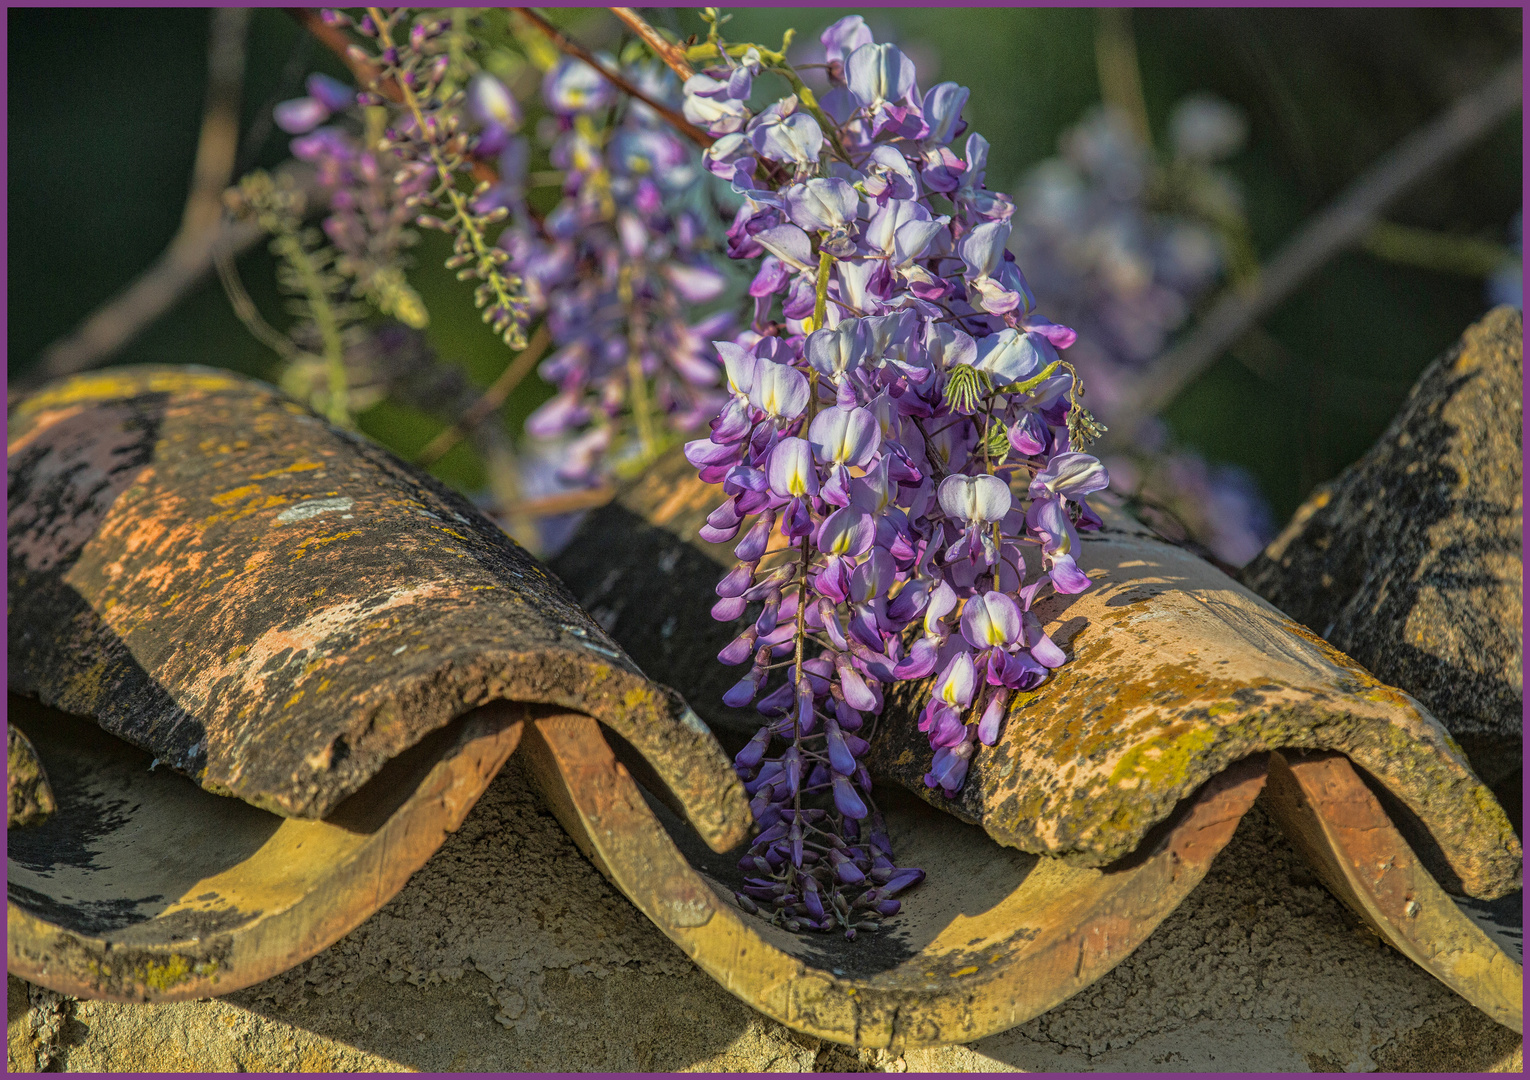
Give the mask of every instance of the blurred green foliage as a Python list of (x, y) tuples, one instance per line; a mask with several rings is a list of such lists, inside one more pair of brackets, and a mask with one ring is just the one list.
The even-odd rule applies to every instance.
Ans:
[[(193, 9), (14, 9), (9, 12), (9, 358), (13, 375), (154, 261), (176, 230), (189, 181), (205, 87), (207, 12)], [(1252, 120), (1249, 147), (1229, 164), (1245, 188), (1256, 248), (1267, 259), (1294, 230), (1393, 145), (1522, 49), (1518, 9), (1156, 10), (1133, 13), (1149, 120), (1161, 140), (1171, 106), (1190, 91), (1206, 90), (1241, 106)], [(1481, 280), (1396, 265), (1357, 251), (1333, 261), (1182, 395), (1166, 416), (1178, 437), (1208, 457), (1249, 467), (1283, 521), (1313, 485), (1337, 473), (1375, 441), (1421, 369), (1485, 309)], [(839, 16), (858, 10), (917, 57), (924, 87), (949, 78), (971, 87), (968, 120), (993, 143), (988, 184), (1009, 190), (1024, 170), (1056, 152), (1058, 135), (1099, 100), (1094, 12), (1078, 9), (776, 9), (736, 9), (727, 36), (775, 43), (790, 25), (804, 43)], [(1418, 185), (1388, 217), (1394, 221), (1498, 242), (1522, 197), (1521, 125), (1518, 115), (1443, 171)], [(245, 333), (212, 277), (116, 356), (113, 363), (207, 362), (271, 379), (277, 358)], [(440, 267), (445, 242), (429, 234), (417, 249), (411, 279), (431, 309), (430, 343), (481, 386), (493, 380), (511, 356), (475, 314), (467, 289)], [(313, 69), (344, 76), (344, 68), (281, 11), (265, 9), (252, 17), (243, 111), (247, 133)], [(377, 405), (358, 419), (362, 430), (407, 455), (420, 449), (442, 423), (400, 402)], [(268, 318), (281, 322), (270, 256), (260, 248), (239, 261), (244, 283)], [(590, 40), (620, 41), (612, 19), (597, 10), (545, 9), (553, 21)], [(483, 483), (482, 467), (460, 446), (434, 467), (446, 481), (471, 489)], [(285, 137), (267, 126), (268, 136), (245, 152), (239, 168), (274, 165), (285, 157)], [(505, 420), (516, 427), (550, 389), (530, 378), (504, 407)], [(703, 32), (693, 11), (651, 10), (652, 21), (686, 34)]]

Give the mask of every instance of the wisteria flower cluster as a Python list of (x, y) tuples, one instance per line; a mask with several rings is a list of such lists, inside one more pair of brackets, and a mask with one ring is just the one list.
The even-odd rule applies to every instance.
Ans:
[[(508, 208), (475, 209), (472, 198), (458, 188), (458, 175), (471, 172), (474, 139), (464, 128), (461, 110), (463, 92), (446, 81), (452, 63), (445, 40), (451, 25), (449, 20), (418, 19), (406, 30), (409, 10), (370, 8), (358, 21), (339, 11), (325, 11), (324, 18), (331, 27), (349, 27), (375, 42), (375, 53), (358, 45), (350, 47), (354, 58), (380, 67), (379, 78), (357, 98), (365, 106), (389, 105), (384, 85), (395, 87), (401, 106), (376, 149), (393, 153), (401, 163), (393, 182), (411, 190), (402, 197), (402, 206), (416, 211), (417, 226), (442, 230), (453, 237), (453, 254), (446, 264), (463, 280), (477, 280), (473, 298), (486, 323), (512, 348), (524, 348), (528, 306), (519, 277), (505, 269), (509, 254), (490, 240), (489, 231), (508, 217)], [(492, 185), (485, 179), (474, 192), (480, 196)]]
[(1235, 150), (1242, 143), (1243, 119), (1230, 105), (1198, 96), (1180, 104), (1170, 127), (1179, 133), (1171, 166), (1161, 167), (1122, 115), (1107, 109), (1095, 110), (1061, 136), (1062, 154), (1036, 165), (1019, 186), (1014, 246), (1027, 267), (1033, 287), (1079, 330), (1081, 339), (1072, 359), (1089, 374), (1101, 413), (1108, 416), (1118, 397), (1129, 392), (1131, 375), (1162, 352), (1172, 332), (1184, 322), (1196, 301), (1228, 271), (1228, 240), (1205, 215), (1190, 212), (1183, 199), (1169, 199), (1170, 177), (1184, 188), (1193, 174), (1203, 204), (1216, 195), (1225, 218), (1237, 214), (1242, 199), (1230, 176), (1212, 168), (1213, 160)]
[[(715, 10), (705, 44), (665, 47), (652, 30), (644, 39), (684, 82), (630, 46), (620, 62), (559, 44), (562, 59), (530, 50), (543, 70), (535, 141), (508, 86), (458, 54), (447, 20), (369, 8), (364, 16), (324, 15), (373, 43), (351, 55), (380, 72), (357, 93), (322, 77), (277, 111), (299, 157), (316, 165), (331, 207), (324, 228), (355, 294), (402, 322), (424, 325), (399, 270), (414, 227), (443, 229), (454, 238), (453, 268), (477, 282), (477, 302), (496, 331), (519, 348), (527, 322), (540, 319), (555, 348), (539, 369), (557, 393), (527, 421), (529, 435), (565, 442), (560, 481), (593, 484), (701, 429), (683, 450), (703, 480), (722, 489), (701, 538), (732, 545), (738, 563), (717, 584), (713, 617), (741, 627), (718, 660), (746, 668), (723, 702), (759, 710), (763, 725), (734, 760), (760, 831), (743, 859), (739, 904), (793, 930), (876, 930), (924, 871), (897, 865), (865, 761), (888, 693), (897, 683), (930, 683), (916, 723), (931, 747), (925, 785), (954, 799), (980, 747), (998, 741), (1014, 700), (1068, 661), (1033, 609), (1046, 592), (1079, 593), (1091, 584), (1077, 562), (1079, 533), (1101, 524), (1088, 499), (1110, 485), (1106, 468), (1086, 450), (1105, 430), (1082, 405), (1083, 383), (1065, 351), (1078, 334), (1044, 316), (1011, 251), (1015, 202), (986, 185), (988, 142), (961, 118), (969, 91), (950, 81), (922, 91), (913, 62), (852, 15), (823, 32), (827, 91), (814, 93), (778, 49), (724, 42)], [(751, 277), (739, 310), (707, 311)], [(553, 176), (561, 190), (554, 206), (527, 196)], [(749, 107), (775, 79), (788, 93), (761, 109)], [(531, 172), (544, 150), (554, 172)]]
[(315, 165), (317, 183), (326, 196), (330, 212), (323, 222), (323, 231), (338, 252), (337, 268), (354, 282), (353, 293), (369, 300), (378, 311), (418, 330), (429, 323), (428, 311), (404, 275), (404, 253), (418, 238), (410, 226), (418, 213), (415, 200), (426, 193), (429, 185), (416, 169), (396, 177), (402, 162), (385, 150), (367, 147), (365, 138), (341, 125), (326, 123), (338, 114), (345, 115), (356, 103), (356, 91), (333, 79), (317, 73), (307, 80), (308, 96), (280, 103), (275, 110), (276, 125), (296, 136), (291, 143), (293, 158)]
[[(1170, 115), (1170, 154), (1161, 162), (1120, 113), (1096, 109), (1061, 136), (1062, 153), (1037, 165), (1020, 184), (1012, 243), (1039, 298), (1080, 333), (1070, 358), (1087, 379), (1100, 412), (1106, 420), (1132, 394), (1135, 382), (1213, 288), (1249, 263), (1240, 188), (1217, 164), (1243, 145), (1247, 122), (1232, 105), (1204, 94), (1182, 100)], [(1171, 447), (1166, 428), (1156, 419), (1143, 426), (1134, 444), (1108, 460), (1117, 493), (1133, 493), (1148, 518), (1171, 535), (1197, 541), (1226, 563), (1241, 567), (1273, 537), (1274, 517), (1250, 475), (1234, 465), (1211, 465), (1191, 449)]]
[[(490, 146), (502, 144), (499, 183), (474, 204), (480, 210), (508, 207), (513, 218), (498, 242), (511, 256), (507, 266), (525, 281), (530, 317), (545, 316), (556, 351), (541, 364), (540, 375), (559, 391), (527, 420), (526, 433), (541, 439), (568, 438), (558, 478), (576, 484), (596, 484), (611, 471), (641, 468), (677, 439), (700, 428), (722, 406), (721, 367), (707, 342), (732, 331), (736, 320), (729, 310), (698, 317), (697, 309), (722, 297), (729, 280), (712, 259), (704, 200), (695, 197), (703, 175), (697, 150), (678, 137), (649, 105), (620, 95), (602, 75), (579, 59), (564, 56), (544, 75), (540, 98), (549, 115), (550, 161), (562, 174), (562, 199), (543, 221), (536, 220), (525, 201), (526, 138), (510, 122), (514, 99), (492, 76), (480, 75), (468, 92), (468, 104)], [(667, 69), (649, 61), (626, 65), (624, 75), (657, 102), (679, 101), (679, 85)]]
[[(1106, 470), (1082, 449), (1102, 431), (1081, 404), (1077, 375), (1058, 353), (1076, 334), (1044, 317), (1007, 246), (1014, 203), (984, 186), (988, 142), (973, 132), (956, 155), (968, 90), (946, 81), (921, 94), (913, 62), (851, 15), (823, 32), (831, 87), (819, 101), (776, 52), (709, 39), (715, 63), (685, 83), (685, 117), (716, 137), (704, 161), (744, 199), (728, 233), (730, 256), (761, 261), (752, 285), (754, 324), (733, 340), (714, 342), (726, 368), (729, 397), (707, 437), (686, 444), (687, 458), (726, 495), (701, 532), (708, 542), (737, 540), (737, 566), (718, 583), (714, 617), (728, 622), (758, 612), (718, 659), (750, 667), (723, 699), (732, 707), (754, 704), (768, 721), (735, 761), (762, 831), (740, 867), (753, 871), (739, 902), (766, 902), (788, 925), (855, 930), (866, 914), (895, 911), (894, 894), (923, 875), (894, 865), (870, 793), (862, 731), (892, 683), (937, 676), (918, 723), (934, 755), (924, 783), (954, 797), (979, 746), (997, 741), (1013, 692), (1033, 688), (1067, 660), (1032, 610), (1043, 588), (1075, 594), (1091, 584), (1076, 562), (1078, 530), (1099, 527), (1086, 498), (1108, 486)], [(783, 74), (796, 92), (755, 113), (746, 105), (762, 73)]]

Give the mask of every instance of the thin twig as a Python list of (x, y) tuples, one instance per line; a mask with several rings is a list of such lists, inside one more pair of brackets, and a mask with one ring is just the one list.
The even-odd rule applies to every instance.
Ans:
[(403, 97), (399, 87), (393, 78), (381, 79), (381, 68), (351, 51), (352, 42), (343, 30), (325, 23), (317, 10), (305, 8), (285, 8), (284, 11), (301, 25), (315, 38), (344, 62), (360, 86), (374, 89), (395, 103), (402, 103)]
[(529, 518), (547, 517), (599, 507), (611, 501), (616, 490), (608, 485), (590, 489), (570, 492), (524, 500), (506, 509), (506, 516), (513, 514)]
[(694, 75), (694, 70), (685, 59), (684, 50), (665, 39), (631, 7), (610, 7), (609, 11), (636, 33), (663, 62), (684, 82)]
[(157, 261), (122, 292), (97, 309), (71, 333), (49, 345), (25, 382), (39, 382), (85, 370), (108, 358), (173, 305), (210, 270), (215, 244), (238, 252), (253, 244), (261, 234), (258, 227), (223, 222), (221, 195), (231, 179), (238, 148), (239, 106), (245, 67), (245, 45), (250, 15), (249, 9), (227, 8), (213, 11), (209, 36), (207, 92), (190, 187), (179, 229)]
[(248, 8), (215, 9), (211, 21), (208, 56), (208, 87), (193, 169), (192, 185), (183, 213), (181, 233), (202, 234), (215, 229), (223, 217), (222, 194), (230, 182), (237, 154), (240, 102), (245, 69), (245, 49), (250, 17)]
[(236, 315), (254, 337), (270, 348), (285, 360), (291, 361), (302, 351), (292, 340), (266, 322), (242, 283), (232, 252), (215, 247), (213, 254), (214, 265), (229, 302)]
[(1518, 256), (1504, 245), (1472, 237), (1400, 225), (1388, 222), (1379, 222), (1362, 239), (1361, 246), (1370, 253), (1384, 259), (1440, 272), (1481, 278), (1490, 276), (1504, 266), (1518, 262)]
[(1186, 339), (1156, 360), (1123, 398), (1125, 405), (1112, 418), (1108, 441), (1115, 446), (1129, 440), (1143, 420), (1167, 407), (1189, 383), (1335, 254), (1361, 241), (1374, 228), (1382, 211), (1411, 186), (1470, 146), (1522, 104), (1522, 63), (1515, 61), (1505, 66), (1483, 86), (1458, 100), (1436, 119), (1407, 137), (1324, 210), (1305, 224), (1266, 265), (1249, 288), (1224, 293)]
[(1151, 151), (1152, 143), (1130, 10), (1121, 8), (1103, 8), (1098, 10), (1095, 51), (1098, 74), (1102, 97), (1106, 104), (1119, 110), (1130, 125), (1140, 144)]
[(469, 407), (458, 421), (437, 435), (416, 457), (416, 463), (427, 467), (441, 458), (479, 424), (501, 406), (515, 388), (533, 368), (550, 343), (551, 337), (545, 320), (523, 350), (517, 355), (478, 400)]
[(689, 122), (678, 112), (656, 101), (620, 74), (608, 68), (583, 46), (570, 39), (530, 8), (517, 7), (506, 9), (522, 16), (545, 34), (557, 49), (586, 63), (623, 92), (647, 105), (698, 146), (704, 149), (710, 146), (714, 140)]

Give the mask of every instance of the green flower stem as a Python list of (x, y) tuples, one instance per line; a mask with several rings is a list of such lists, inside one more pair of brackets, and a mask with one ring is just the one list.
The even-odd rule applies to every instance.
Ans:
[(820, 250), (815, 292), (814, 323), (814, 330), (823, 329), (826, 321), (827, 307), (827, 294), (831, 271), (834, 260), (832, 255), (826, 251)]
[(636, 306), (631, 282), (632, 266), (624, 266), (620, 273), (618, 289), (619, 297), (629, 314), (629, 341), (627, 363), (630, 400), (641, 449), (641, 459), (645, 465), (657, 456), (658, 439), (655, 427), (652, 404), (641, 358), (645, 328), (643, 313)]
[[(827, 293), (831, 270), (834, 260), (832, 255), (820, 249), (815, 291), (815, 304), (813, 317), (813, 328), (815, 332), (825, 326), (827, 313)], [(806, 426), (811, 426), (818, 410), (818, 371), (810, 369), (808, 373), (810, 391), (806, 421)]]
[[(506, 343), (513, 349), (523, 349), (526, 345), (523, 331), (514, 321), (515, 302), (507, 290), (505, 278), (500, 273), (490, 245), (468, 209), (466, 197), (457, 189), (455, 171), (445, 160), (434, 140), (426, 139), (443, 193), (450, 201), (453, 219), (470, 243), (482, 278), (493, 291), (497, 303), (506, 313), (512, 313), (511, 334)], [(405, 105), (411, 112), (422, 138), (429, 130), (417, 96), (401, 76), (397, 81)], [(388, 21), (380, 8), (368, 7), (368, 12), (378, 27), (379, 39), (385, 49), (394, 47)]]

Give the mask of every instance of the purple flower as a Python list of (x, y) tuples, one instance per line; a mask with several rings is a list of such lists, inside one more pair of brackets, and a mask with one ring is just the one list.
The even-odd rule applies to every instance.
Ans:
[(978, 724), (977, 736), (979, 741), (984, 745), (991, 746), (996, 743), (1000, 724), (1004, 716), (1006, 695), (1002, 694), (995, 694), (990, 700)]
[[(924, 148), (946, 147), (967, 127), (960, 117), (969, 96), (968, 89), (952, 82), (942, 82), (926, 93), (923, 104), (923, 112), (930, 129), (923, 142)], [(952, 176), (952, 188), (957, 178)]]
[(1012, 598), (1002, 593), (991, 591), (968, 598), (964, 607), (960, 625), (963, 636), (973, 647), (981, 649), (993, 646), (1008, 647), (1020, 638), (1022, 631), (1021, 609)]
[(859, 564), (851, 576), (851, 596), (859, 603), (865, 603), (884, 596), (894, 581), (896, 571), (892, 556), (883, 548), (877, 547), (871, 549), (866, 559)]
[(746, 397), (753, 386), (760, 360), (740, 346), (728, 341), (713, 341), (713, 345), (724, 362), (724, 367), (729, 388), (733, 394)]
[(817, 495), (818, 490), (818, 475), (813, 463), (812, 449), (806, 440), (794, 437), (785, 437), (778, 442), (769, 457), (768, 473), (771, 490), (782, 499)]
[(953, 198), (963, 210), (977, 220), (988, 222), (1008, 221), (1013, 212), (1013, 203), (1006, 194), (988, 191), (984, 185), (989, 146), (988, 141), (976, 132), (968, 136), (965, 151), (965, 163)]
[(751, 141), (756, 150), (766, 159), (803, 165), (817, 163), (824, 138), (821, 128), (811, 115), (797, 110), (798, 102), (794, 95), (771, 106), (750, 123)]
[(582, 423), (588, 418), (588, 410), (578, 398), (568, 394), (559, 394), (538, 407), (526, 420), (526, 431), (535, 437), (546, 438), (556, 436), (569, 428)]
[(985, 523), (1001, 520), (1010, 511), (1012, 500), (1008, 486), (997, 477), (985, 474), (974, 476), (954, 474), (942, 481), (938, 491), (940, 506), (949, 515), (970, 522)]
[(519, 131), (522, 121), (520, 106), (501, 81), (486, 72), (479, 72), (470, 80), (465, 99), (465, 105), (470, 114), (482, 125), (492, 125), (509, 132)]
[(855, 507), (842, 507), (831, 514), (825, 519), (819, 531), (818, 547), (825, 555), (854, 557), (865, 553), (870, 547), (875, 535), (875, 527), (870, 515)]
[(1104, 466), (1093, 456), (1078, 452), (1068, 452), (1054, 456), (1041, 471), (1032, 478), (1029, 491), (1032, 499), (1043, 499), (1054, 494), (1078, 502), (1088, 495), (1105, 489), (1109, 484), (1109, 476)]
[(867, 466), (877, 451), (881, 436), (875, 417), (866, 409), (835, 406), (819, 414), (810, 427), (809, 438), (815, 454), (821, 462), (857, 467)]
[(661, 270), (680, 298), (686, 302), (696, 304), (705, 303), (720, 297), (727, 287), (727, 278), (716, 269), (706, 266), (692, 266), (679, 263), (669, 263)]
[(867, 42), (854, 50), (846, 60), (846, 79), (851, 91), (865, 108), (873, 108), (880, 104), (902, 102), (914, 85), (916, 74), (912, 61), (892, 44)]
[(806, 233), (796, 225), (788, 223), (765, 229), (754, 236), (755, 241), (785, 264), (801, 271), (814, 271), (815, 267), (812, 260), (811, 243)]
[(846, 180), (835, 178), (815, 178), (788, 188), (785, 193), (786, 204), (792, 221), (804, 229), (828, 232), (842, 228), (855, 220), (860, 195)]
[(1072, 553), (1078, 542), (1077, 535), (1065, 510), (1060, 495), (1034, 501), (1027, 512), (1027, 523), (1042, 540), (1043, 564), (1054, 586), (1059, 592), (1067, 594), (1077, 593), (1089, 588), (1089, 579), (1077, 566)]
[(820, 40), (824, 46), (827, 61), (832, 65), (838, 63), (842, 65), (846, 57), (862, 46), (871, 44), (874, 38), (861, 15), (850, 15), (842, 18), (822, 32)]
[(1034, 412), (1022, 412), (1008, 430), (1009, 443), (1017, 453), (1027, 456), (1032, 456), (1044, 453), (1049, 441), (1048, 429), (1040, 417)]
[(775, 255), (768, 255), (762, 259), (760, 267), (748, 289), (749, 295), (756, 298), (765, 298), (780, 292), (787, 284), (790, 279), (790, 275), (786, 266)]
[(607, 79), (581, 59), (564, 56), (547, 72), (542, 85), (542, 96), (548, 107), (555, 112), (567, 115), (596, 112), (608, 108), (615, 99), (615, 90)]
[(900, 151), (890, 146), (882, 145), (873, 149), (864, 167), (865, 179), (861, 181), (860, 187), (870, 199), (884, 206), (888, 199), (917, 200), (921, 194), (919, 181), (913, 166)]
[(332, 113), (342, 112), (356, 104), (356, 91), (351, 87), (330, 76), (320, 73), (313, 73), (307, 78), (305, 86), (310, 97), (317, 99)]
[(1039, 622), (1034, 615), (1027, 613), (1027, 618), (1028, 628), (1027, 638), (1035, 638), (1029, 645), (1029, 653), (1038, 663), (1047, 668), (1056, 668), (1062, 666), (1068, 660), (1062, 651), (1041, 628)]
[(948, 797), (954, 797), (963, 784), (974, 750), (974, 743), (964, 741), (952, 746), (943, 747), (936, 752), (930, 772), (924, 778), (925, 785), (931, 788), (940, 787)]
[(943, 638), (949, 631), (941, 621), (953, 611), (959, 602), (956, 592), (947, 581), (941, 579), (929, 593), (924, 616), (925, 633), (933, 637)]
[(682, 112), (687, 120), (713, 135), (721, 136), (740, 131), (749, 117), (744, 101), (730, 94), (730, 80), (719, 80), (705, 73), (696, 73), (684, 84), (684, 100)]
[(976, 687), (976, 676), (971, 653), (959, 650), (952, 658), (942, 672), (933, 690), (934, 697), (950, 705), (964, 708), (970, 704)]
[(910, 200), (893, 199), (881, 207), (866, 226), (865, 241), (869, 253), (891, 260), (893, 266), (907, 273), (911, 263), (927, 256), (933, 243), (945, 232), (949, 224), (949, 217), (932, 218), (928, 210), (920, 203)]
[(832, 719), (827, 722), (825, 729), (826, 741), (831, 767), (835, 773), (845, 776), (853, 775), (857, 767), (857, 763), (848, 746), (837, 720)]
[(744, 178), (752, 174), (756, 164), (752, 145), (746, 136), (736, 130), (719, 136), (714, 143), (703, 152), (703, 161), (709, 171), (725, 180), (735, 183), (739, 182), (741, 169)]
[(861, 319), (844, 319), (835, 328), (816, 330), (807, 339), (805, 354), (812, 368), (839, 384), (847, 374), (860, 366), (867, 354), (867, 345)]
[(735, 757), (735, 764), (743, 769), (752, 770), (760, 764), (769, 745), (771, 733), (769, 727), (762, 727), (743, 750)]
[(678, 192), (698, 179), (692, 151), (670, 132), (652, 128), (621, 127), (611, 141), (609, 152), (614, 171), (631, 178), (651, 177), (664, 192)]
[(947, 370), (959, 364), (974, 365), (977, 358), (977, 347), (973, 338), (967, 333), (948, 324), (931, 322), (927, 324), (924, 345), (927, 355), (937, 369)]
[(333, 112), (324, 103), (314, 97), (304, 97), (278, 103), (272, 111), (276, 125), (288, 133), (297, 134), (309, 132), (327, 120)]
[(1020, 306), (1021, 297), (1018, 291), (1009, 288), (998, 277), (1004, 264), (1003, 254), (1011, 229), (1008, 221), (988, 221), (973, 229), (958, 245), (958, 253), (965, 264), (970, 303), (977, 310), (1002, 316)]
[(996, 386), (1003, 386), (1029, 377), (1057, 358), (1049, 343), (1042, 336), (1019, 332), (1013, 328), (1006, 328), (998, 333), (984, 337), (977, 342), (975, 366), (989, 373)]
[(832, 790), (834, 803), (839, 812), (852, 819), (861, 820), (868, 816), (867, 808), (847, 777), (835, 773), (832, 779)]
[(806, 409), (809, 398), (808, 380), (796, 369), (783, 364), (763, 362), (756, 368), (754, 380), (748, 392), (749, 401), (771, 418), (789, 420), (795, 419)]

